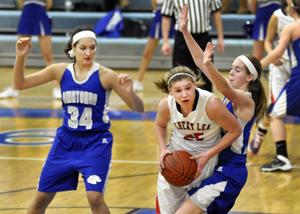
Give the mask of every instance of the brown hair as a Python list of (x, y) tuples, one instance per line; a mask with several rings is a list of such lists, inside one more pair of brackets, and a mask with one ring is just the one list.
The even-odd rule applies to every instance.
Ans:
[(292, 8), (296, 11), (299, 16), (300, 14), (300, 0), (292, 0)]
[(154, 83), (158, 89), (164, 93), (169, 93), (170, 89), (174, 83), (183, 79), (188, 79), (195, 83), (196, 83), (196, 85), (200, 87), (202, 84), (203, 86), (203, 82), (199, 81), (199, 79), (192, 70), (185, 66), (177, 66), (173, 68), (170, 71), (165, 74), (165, 77), (159, 80), (154, 82)]
[[(247, 55), (246, 57), (251, 61), (257, 71), (258, 77), (255, 81), (250, 82), (248, 86), (248, 91), (251, 92), (253, 100), (254, 100), (255, 104), (255, 116), (257, 121), (258, 121), (263, 118), (263, 116), (267, 115), (267, 100), (265, 91), (260, 79), (262, 72), (262, 67), (260, 62), (257, 58), (252, 55)], [(248, 74), (251, 74), (247, 67), (245, 65), (246, 70)]]
[[(74, 62), (76, 62), (76, 58), (75, 57), (71, 57), (68, 52), (72, 49), (72, 44), (73, 36), (77, 33), (81, 31), (83, 31), (88, 30), (93, 31), (92, 27), (88, 26), (78, 26), (69, 34), (71, 34), (69, 39), (64, 49), (64, 53), (66, 54), (68, 58), (72, 60)], [(73, 45), (76, 46), (78, 42), (77, 42)]]

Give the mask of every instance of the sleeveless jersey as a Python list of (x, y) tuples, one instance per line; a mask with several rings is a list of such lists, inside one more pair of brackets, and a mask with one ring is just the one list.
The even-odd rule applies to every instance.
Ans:
[(169, 146), (170, 151), (177, 150), (183, 150), (187, 151), (191, 154), (194, 155), (198, 154), (203, 151), (206, 151), (219, 142), (221, 136), (220, 132), (221, 130), (219, 125), (213, 121), (209, 119), (206, 113), (205, 108), (208, 100), (213, 94), (205, 90), (197, 89), (196, 94), (195, 102), (193, 111), (188, 114), (185, 118), (179, 110), (179, 106), (176, 102), (174, 97), (170, 95), (168, 98), (168, 103), (170, 114), (170, 121), (174, 127), (173, 127), (170, 139)]
[(255, 120), (255, 116), (249, 121), (248, 122), (244, 121), (237, 117), (234, 111), (233, 107), (232, 102), (225, 98), (224, 103), (229, 111), (235, 116), (241, 125), (243, 131), (241, 135), (239, 137), (231, 146), (224, 150), (219, 154), (219, 164), (222, 165), (244, 165), (246, 162), (247, 147), (252, 126)]
[(68, 130), (74, 132), (88, 133), (92, 131), (107, 131), (110, 127), (110, 122), (108, 114), (108, 106), (109, 96), (111, 91), (104, 89), (99, 78), (99, 64), (95, 63), (89, 71), (85, 80), (81, 81), (76, 80), (73, 64), (69, 64), (64, 73), (62, 77), (61, 84), (62, 99), (63, 113), (63, 127)]
[(24, 0), (24, 5), (31, 4), (37, 4), (43, 6), (47, 5), (46, 4), (46, 0)]
[(268, 6), (272, 4), (276, 4), (281, 5), (281, 1), (279, 0), (260, 0), (256, 1), (258, 2), (258, 7), (261, 8), (259, 7), (264, 7)]
[(289, 80), (281, 91), (279, 95), (274, 104), (269, 107), (269, 112), (271, 116), (275, 116), (279, 117), (286, 116), (286, 115), (300, 117), (300, 93), (299, 95), (300, 87), (300, 83), (299, 85), (300, 77), (300, 38), (296, 39), (292, 42), (292, 44), (293, 50), (295, 54), (296, 59), (296, 63), (293, 65), (290, 78)]
[(295, 73), (294, 75), (300, 76), (300, 38), (297, 39), (292, 42), (292, 46), (295, 54), (296, 60), (297, 61), (295, 66), (293, 66), (292, 71), (293, 69), (292, 76), (294, 72)]
[[(274, 15), (276, 16), (278, 21), (277, 24), (277, 28), (276, 33), (277, 31), (277, 37), (274, 43), (274, 46), (277, 46), (282, 32), (284, 27), (288, 24), (294, 22), (294, 19), (291, 17), (285, 14), (283, 10), (281, 9), (276, 9), (278, 10), (274, 11)], [(291, 60), (290, 64), (291, 63), (295, 61), (295, 57), (292, 49), (289, 47), (290, 48), (286, 49), (282, 57), (283, 60), (289, 61)]]

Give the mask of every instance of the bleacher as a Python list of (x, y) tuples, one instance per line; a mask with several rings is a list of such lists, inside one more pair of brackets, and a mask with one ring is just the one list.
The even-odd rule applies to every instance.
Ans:
[[(146, 37), (139, 38), (135, 37), (109, 38), (98, 37), (98, 42), (99, 46), (96, 59), (101, 63), (112, 68), (120, 68), (137, 69), (139, 65), (142, 53), (147, 40)], [(65, 45), (68, 38), (66, 35), (77, 25), (89, 25), (94, 26), (105, 14), (105, 12), (86, 12), (72, 11), (68, 12), (63, 10), (64, 4), (64, 0), (55, 0), (54, 2), (56, 11), (52, 10), (49, 13), (52, 19), (53, 27), (53, 49), (55, 62), (67, 61), (63, 51)], [(242, 27), (246, 20), (254, 19), (253, 15), (226, 14), (222, 16), (224, 26), (225, 44), (225, 53), (216, 53), (215, 58), (216, 65), (221, 69), (225, 69), (229, 68), (234, 58), (242, 53), (251, 53), (252, 41), (245, 37)], [(15, 2), (11, 0), (1, 0), (0, 9), (0, 16), (1, 20), (0, 25), (0, 65), (5, 66), (12, 66), (14, 62), (15, 52), (16, 30), (21, 10), (13, 9), (14, 5), (3, 7), (3, 2)], [(126, 8), (123, 13), (124, 20), (139, 20), (143, 22), (148, 27), (152, 18), (152, 12), (145, 10), (151, 6), (143, 3), (142, 5), (140, 0), (131, 0), (130, 7)], [(150, 69), (167, 69), (171, 67), (171, 57), (163, 57), (158, 47), (150, 65)], [(30, 56), (27, 61), (28, 66), (43, 66), (44, 62), (40, 54), (37, 38), (33, 37), (33, 47)], [(214, 36), (217, 34), (213, 28), (212, 35)], [(128, 12), (130, 11), (146, 11), (144, 12)]]

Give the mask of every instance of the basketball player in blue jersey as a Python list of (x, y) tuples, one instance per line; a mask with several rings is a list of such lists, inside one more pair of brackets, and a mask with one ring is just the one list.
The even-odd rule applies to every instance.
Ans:
[(280, 8), (281, 4), (281, 0), (247, 0), (250, 11), (255, 14), (255, 18), (253, 26), (252, 39), (254, 40), (253, 45), (253, 55), (259, 60), (263, 58), (264, 54), (264, 42), (266, 35), (268, 23), (271, 16), (274, 11)]
[(202, 181), (200, 185), (189, 192), (190, 196), (177, 212), (177, 214), (190, 213), (201, 213), (205, 212), (215, 214), (228, 213), (233, 206), (235, 201), (246, 182), (247, 178), (247, 169), (246, 165), (247, 151), (247, 147), (251, 129), (253, 122), (263, 117), (266, 106), (266, 96), (262, 85), (259, 79), (261, 75), (262, 69), (259, 60), (252, 56), (240, 55), (233, 61), (228, 80), (223, 77), (221, 73), (217, 69), (212, 62), (212, 58), (214, 51), (214, 47), (212, 43), (208, 43), (204, 53), (187, 30), (188, 10), (188, 6), (185, 6), (181, 12), (180, 29), (182, 32), (189, 49), (196, 64), (203, 72), (218, 90), (225, 96), (224, 103), (230, 112), (235, 115), (241, 126), (243, 131), (241, 135), (228, 147), (219, 154), (218, 159), (218, 163), (212, 176)]
[(111, 70), (94, 62), (97, 48), (96, 34), (90, 29), (85, 27), (78, 27), (73, 31), (65, 49), (67, 56), (74, 61), (70, 64), (64, 63), (53, 64), (39, 71), (29, 75), (24, 76), (24, 66), (25, 60), (29, 52), (31, 45), (29, 38), (20, 38), (16, 44), (16, 59), (14, 67), (14, 81), (16, 89), (25, 89), (30, 88), (55, 80), (60, 83), (62, 96), (63, 116), (63, 123), (61, 127), (57, 129), (56, 137), (42, 170), (38, 186), (38, 190), (28, 210), (28, 213), (44, 213), (47, 207), (53, 199), (57, 192), (72, 190), (76, 190), (78, 182), (79, 173), (83, 175), (86, 191), (86, 195), (92, 211), (92, 213), (109, 213), (109, 210), (104, 200), (104, 190), (107, 182), (111, 159), (113, 136), (109, 130), (110, 126), (110, 119), (108, 115), (108, 106), (110, 91), (114, 90), (125, 102), (133, 111), (143, 112), (144, 108), (143, 104), (140, 98), (134, 93), (132, 80), (130, 76), (126, 74), (118, 74)]
[[(274, 103), (280, 92), (289, 79), (291, 72), (291, 67), (295, 62), (295, 57), (289, 46), (285, 51), (281, 59), (269, 65), (269, 90), (268, 103)], [(288, 24), (294, 22), (294, 19), (290, 15), (291, 6), (290, 1), (292, 0), (282, 0), (282, 7), (274, 12), (270, 19), (268, 26), (267, 34), (265, 42), (265, 49), (267, 53), (271, 53), (278, 43), (279, 39), (281, 36), (283, 28)], [(269, 117), (265, 117), (259, 124), (257, 129), (252, 140), (249, 144), (248, 151), (250, 155), (257, 155), (268, 129), (270, 124)]]
[[(146, 45), (144, 49), (141, 61), (139, 67), (138, 75), (137, 80), (136, 79), (133, 84), (135, 92), (140, 92), (144, 90), (143, 80), (148, 66), (150, 63), (155, 50), (159, 43), (159, 41), (162, 37), (162, 31), (161, 29), (162, 25), (162, 21), (161, 8), (164, 0), (151, 0), (153, 11), (154, 9), (154, 15), (152, 22), (150, 26), (148, 38)], [(170, 38), (173, 37), (174, 31), (175, 33), (174, 29), (173, 24), (170, 30)]]
[[(28, 37), (37, 36), (39, 41), (39, 45), (41, 53), (47, 66), (53, 63), (52, 46), (51, 36), (52, 32), (52, 25), (51, 20), (48, 14), (47, 15), (47, 10), (50, 10), (52, 8), (53, 2), (52, 0), (18, 0), (18, 4), (19, 8), (22, 8), (22, 11), (18, 25), (17, 30), (18, 37)], [(18, 97), (19, 91), (10, 86), (6, 88), (3, 92), (0, 93), (0, 98), (4, 99), (9, 98)], [(61, 96), (60, 89), (56, 83), (52, 92), (53, 98), (60, 100)]]
[[(192, 183), (183, 187), (177, 187), (169, 184), (161, 174), (158, 175), (157, 188), (158, 205), (161, 213), (166, 214), (174, 214), (182, 205), (185, 201), (188, 194), (188, 190), (199, 185), (201, 181), (211, 175), (217, 162), (217, 156), (219, 152), (226, 148), (240, 136), (241, 132), (241, 128), (235, 117), (230, 113), (219, 99), (210, 92), (197, 88), (195, 73), (186, 67), (181, 66), (173, 68), (167, 75), (166, 78), (156, 82), (156, 86), (162, 91), (170, 95), (159, 102), (155, 123), (157, 139), (160, 147), (160, 165), (163, 169), (163, 159), (167, 153), (177, 150), (184, 150), (192, 154), (194, 159), (198, 161), (198, 175)], [(169, 142), (167, 142), (167, 127), (169, 122), (173, 125), (172, 132)], [(221, 134), (221, 128), (227, 132), (222, 138)]]
[(296, 63), (291, 69), (291, 75), (289, 80), (283, 88), (273, 104), (269, 109), (269, 114), (271, 118), (271, 127), (273, 136), (276, 146), (276, 157), (269, 163), (264, 164), (261, 168), (261, 170), (266, 172), (281, 171), (289, 171), (293, 168), (289, 159), (288, 160), (288, 155), (286, 139), (286, 129), (284, 121), (285, 116), (289, 115), (292, 116), (300, 117), (300, 78), (300, 0), (291, 0), (291, 15), (295, 20), (295, 22), (291, 23), (284, 27), (279, 43), (273, 51), (264, 58), (262, 59), (261, 63), (263, 67), (267, 67), (271, 63), (276, 62), (277, 59), (281, 58), (288, 46), (291, 45), (296, 58)]

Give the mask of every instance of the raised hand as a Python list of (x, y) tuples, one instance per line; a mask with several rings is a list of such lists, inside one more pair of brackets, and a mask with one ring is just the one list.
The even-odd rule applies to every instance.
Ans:
[(212, 57), (214, 53), (214, 50), (215, 46), (210, 42), (208, 42), (204, 51), (203, 56), (203, 64), (205, 65), (207, 63), (212, 62)]
[(161, 51), (164, 56), (168, 56), (172, 53), (172, 49), (169, 43), (163, 43), (161, 49)]
[(124, 89), (125, 90), (128, 92), (134, 91), (133, 90), (133, 82), (131, 76), (129, 74), (121, 73), (119, 75), (118, 73), (117, 80), (117, 81)]
[(184, 5), (182, 8), (180, 15), (180, 20), (179, 27), (180, 31), (187, 31), (188, 15), (188, 5)]
[(19, 56), (26, 56), (30, 50), (32, 46), (31, 39), (28, 37), (21, 37), (23, 38), (19, 38), (16, 43), (16, 55)]

